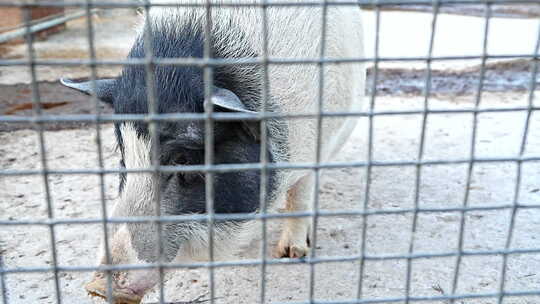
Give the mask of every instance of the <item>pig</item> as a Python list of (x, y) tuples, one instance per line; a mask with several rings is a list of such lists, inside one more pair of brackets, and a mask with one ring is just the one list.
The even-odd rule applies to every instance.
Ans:
[[(259, 162), (264, 152), (268, 161), (274, 163), (314, 163), (319, 152), (319, 161), (328, 161), (344, 145), (359, 118), (352, 117), (327, 117), (322, 120), (319, 144), (317, 118), (313, 116), (293, 119), (277, 118), (266, 121), (267, 149), (261, 153), (261, 128), (257, 121), (214, 121), (214, 164), (242, 164)], [(319, 106), (319, 65), (315, 62), (296, 64), (269, 64), (266, 79), (263, 64), (222, 65), (213, 67), (211, 103), (214, 112), (243, 113), (257, 114), (262, 109), (264, 81), (268, 79), (267, 112), (279, 114), (316, 114)], [(319, 60), (321, 55), (331, 59), (364, 58), (361, 8), (348, 5), (328, 6), (326, 12), (326, 36), (323, 44), (322, 32), (323, 10), (321, 5), (267, 7), (267, 54), (270, 59)], [(214, 210), (215, 214), (256, 213), (260, 211), (260, 189), (267, 186), (267, 206), (284, 206), (287, 212), (310, 212), (313, 207), (315, 174), (310, 170), (281, 170), (268, 170), (267, 183), (262, 185), (260, 170), (215, 173), (213, 177), (214, 193)], [(156, 223), (115, 223), (109, 231), (110, 263), (114, 265), (199, 260), (209, 259), (207, 222), (196, 220), (162, 224), (162, 253), (157, 252), (159, 238)], [(159, 215), (206, 214), (205, 174), (192, 172), (162, 173), (158, 174), (133, 173), (121, 174), (118, 198), (112, 211), (111, 217), (157, 216), (156, 200), (159, 196)], [(205, 7), (176, 6), (172, 7), (152, 7), (144, 19), (128, 57), (134, 59), (145, 57), (148, 48), (156, 58), (203, 58), (205, 40)], [(262, 8), (245, 5), (240, 7), (213, 7), (211, 11), (211, 53), (213, 58), (230, 59), (261, 59), (265, 50)], [(169, 65), (155, 65), (153, 80), (156, 113), (203, 113), (205, 109), (205, 85), (203, 69), (199, 66)], [(64, 85), (87, 94), (93, 94), (100, 100), (112, 105), (116, 114), (146, 114), (149, 105), (145, 65), (126, 65), (118, 77), (96, 80), (94, 87), (89, 81), (61, 80)], [(160, 165), (175, 166), (204, 164), (205, 134), (204, 120), (160, 121), (156, 129)], [(365, 67), (361, 60), (323, 64), (322, 112), (362, 111), (365, 82)], [(120, 166), (130, 169), (151, 167), (153, 162), (151, 134), (147, 122), (115, 122), (115, 133), (121, 157)], [(159, 272), (155, 268), (112, 272), (112, 295), (117, 303), (137, 303), (159, 282)], [(275, 252), (276, 257), (301, 258), (309, 253), (310, 218), (306, 217), (286, 218)], [(237, 243), (253, 234), (253, 220), (223, 220), (214, 223), (214, 251), (217, 257), (238, 247)], [(107, 296), (106, 275), (97, 271), (86, 288), (91, 295)], [(260, 3), (260, 0), (217, 0), (213, 3)], [(102, 246), (98, 264), (106, 265), (105, 250)]]

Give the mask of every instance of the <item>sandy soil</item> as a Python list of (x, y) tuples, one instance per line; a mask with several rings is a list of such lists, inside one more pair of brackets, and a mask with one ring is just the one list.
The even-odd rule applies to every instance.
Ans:
[[(54, 216), (58, 218), (100, 218), (99, 178), (95, 176), (51, 175), (49, 180)], [(419, 115), (378, 117), (374, 121), (374, 159), (380, 161), (415, 160), (418, 150), (421, 119)], [(4, 226), (0, 231), (0, 245), (6, 266), (10, 269), (51, 265), (50, 230), (40, 226)], [(429, 117), (426, 132), (425, 159), (448, 159), (468, 157), (472, 122), (471, 114), (434, 114)], [(0, 179), (0, 220), (45, 219), (47, 215), (42, 176), (19, 176)], [(480, 113), (476, 149), (477, 157), (512, 157), (518, 153), (525, 113)], [(91, 128), (45, 132), (48, 166), (52, 169), (96, 168), (95, 131)], [(373, 167), (368, 208), (378, 210), (391, 210), (414, 207), (415, 167)], [(516, 179), (516, 163), (481, 163), (474, 165), (469, 202), (471, 206), (503, 205), (512, 204)], [(467, 165), (434, 165), (423, 167), (419, 200), (420, 206), (438, 208), (462, 206)], [(365, 173), (363, 168), (325, 169), (320, 190), (321, 210), (359, 210), (364, 199)], [(412, 213), (402, 214), (370, 216), (367, 221), (367, 253), (371, 255), (407, 254), (411, 235)], [(418, 253), (442, 253), (456, 251), (461, 214), (454, 212), (419, 213), (414, 249)], [(504, 249), (510, 217), (509, 209), (471, 212), (467, 214), (464, 235), (464, 250), (484, 251)], [(55, 227), (57, 258), (60, 265), (93, 266), (101, 229), (99, 225), (60, 225)], [(362, 217), (320, 218), (316, 254), (321, 257), (359, 255)], [(315, 299), (336, 301), (355, 299), (359, 275), (357, 262), (318, 263), (315, 267)], [(258, 303), (261, 284), (259, 266), (221, 268), (216, 270), (216, 303)], [(309, 265), (269, 265), (266, 275), (266, 304), (306, 300), (309, 293)], [(403, 296), (405, 291), (406, 260), (367, 261), (362, 284), (365, 299), (383, 299)], [(455, 257), (415, 259), (412, 264), (411, 296), (439, 296), (450, 292), (455, 263)], [(457, 292), (463, 294), (478, 294), (496, 292), (500, 283), (502, 259), (499, 255), (463, 257)], [(28, 130), (0, 133), (0, 167), (10, 170), (35, 169), (40, 167), (35, 131)], [(54, 276), (50, 273), (19, 273), (6, 275), (8, 303), (55, 303)], [(540, 284), (540, 253), (509, 255), (506, 282), (506, 291), (537, 291)], [(165, 291), (167, 301), (191, 300), (208, 291), (208, 271), (204, 269), (187, 270), (181, 269), (167, 276)], [(515, 229), (511, 243), (511, 249), (540, 249), (540, 209), (520, 209), (516, 215)], [(524, 162), (519, 200), (523, 204), (540, 204), (540, 162)], [(64, 303), (92, 303), (81, 287), (91, 274), (77, 272), (59, 273), (61, 293)], [(334, 161), (366, 160), (366, 120), (362, 118), (350, 141)], [(512, 107), (526, 104), (526, 93), (485, 93), (483, 107)], [(422, 98), (380, 97), (376, 105), (378, 110), (415, 109), (421, 108)], [(534, 113), (531, 118), (530, 133), (524, 155), (537, 157), (540, 153), (540, 116)], [(103, 132), (105, 167), (115, 169), (117, 161), (111, 125), (104, 125)], [(462, 96), (451, 99), (432, 100), (432, 108), (471, 108), (472, 96)], [(117, 176), (107, 175), (105, 179), (107, 206), (111, 207), (116, 196)], [(234, 259), (259, 258), (260, 235)], [(521, 304), (539, 303), (540, 297), (508, 297), (504, 303)], [(278, 223), (271, 221), (268, 240), (274, 245), (278, 237)], [(461, 300), (457, 303), (496, 303), (495, 298)], [(143, 301), (155, 303), (158, 299), (155, 291)], [(428, 301), (442, 304), (446, 301)]]

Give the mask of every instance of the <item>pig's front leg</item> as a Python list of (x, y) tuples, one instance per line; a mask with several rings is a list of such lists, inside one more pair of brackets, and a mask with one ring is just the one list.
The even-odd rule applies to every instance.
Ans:
[[(309, 251), (309, 238), (311, 222), (311, 218), (307, 217), (300, 217), (296, 218), (286, 218), (281, 237), (276, 248), (275, 257), (281, 257), (300, 258), (306, 256)], [(287, 193), (286, 212), (302, 212), (312, 210), (314, 190), (314, 180), (313, 173), (303, 177), (290, 188)]]

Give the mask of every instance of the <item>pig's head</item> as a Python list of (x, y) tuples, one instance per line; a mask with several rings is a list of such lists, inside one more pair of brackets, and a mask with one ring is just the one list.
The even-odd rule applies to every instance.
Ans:
[[(162, 223), (159, 237), (157, 225), (149, 222), (109, 224), (108, 239), (111, 265), (138, 265), (162, 261), (171, 262), (180, 258), (204, 258), (208, 255), (207, 240), (208, 233), (206, 222), (202, 221)], [(162, 172), (157, 175), (150, 173), (135, 173), (121, 174), (119, 187), (120, 192), (112, 213), (112, 217), (135, 217), (154, 216), (158, 214), (157, 203), (160, 215), (185, 215), (206, 213), (205, 174), (200, 172), (184, 172), (168, 173)], [(159, 164), (166, 166), (196, 165), (204, 164), (205, 129), (203, 121), (160, 121), (157, 125), (157, 138), (152, 139), (147, 122), (120, 122), (115, 124), (116, 137), (121, 155), (121, 166), (130, 169), (152, 168), (154, 161), (152, 150), (153, 140), (157, 140), (159, 151)], [(156, 66), (154, 72), (155, 105), (158, 113), (204, 113), (204, 88), (202, 70), (194, 67), (184, 67)], [(118, 78), (97, 80), (94, 87), (89, 81), (74, 81), (63, 79), (62, 84), (88, 94), (93, 94), (102, 101), (112, 104), (116, 114), (148, 114), (148, 105), (145, 66), (127, 66)], [(245, 121), (225, 122), (215, 121), (214, 126), (214, 164), (227, 164), (258, 163), (260, 158), (259, 123)], [(259, 209), (260, 172), (255, 170), (234, 172), (214, 173), (214, 213), (251, 213)], [(156, 285), (159, 280), (158, 269), (116, 271), (112, 273), (112, 290), (116, 303), (138, 303), (147, 291)], [(241, 89), (244, 93), (238, 95), (239, 85), (226, 78), (226, 71), (215, 70), (214, 75), (214, 87), (211, 99), (215, 111), (254, 113), (247, 108), (242, 96), (252, 98), (258, 94), (258, 87), (251, 85)], [(231, 237), (239, 233), (245, 223), (241, 221), (217, 221), (214, 226), (214, 250), (217, 255), (232, 242)], [(107, 291), (107, 277), (98, 271), (86, 288), (91, 294), (106, 297)], [(131, 57), (143, 57), (141, 47), (132, 49)], [(103, 265), (107, 263), (103, 246), (98, 260)], [(273, 186), (275, 178), (270, 171), (268, 188)], [(183, 57), (187, 54), (172, 54), (176, 57)], [(162, 255), (158, 250), (161, 241)]]

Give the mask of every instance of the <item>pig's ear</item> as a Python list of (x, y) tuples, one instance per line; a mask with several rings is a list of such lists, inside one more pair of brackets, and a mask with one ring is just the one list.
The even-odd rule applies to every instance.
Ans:
[(212, 95), (211, 100), (215, 107), (227, 110), (234, 112), (239, 112), (256, 114), (257, 113), (246, 108), (237, 95), (231, 91), (223, 88), (215, 87)]
[[(97, 98), (106, 103), (112, 104), (116, 79), (96, 79), (95, 82), (96, 91), (95, 94)], [(59, 81), (65, 86), (75, 89), (88, 95), (92, 95), (93, 88), (91, 80), (77, 81), (65, 78), (63, 78)]]
[[(237, 112), (253, 114), (257, 114), (257, 112), (247, 109), (238, 96), (231, 91), (226, 89), (215, 87), (212, 97), (212, 102), (215, 107), (233, 112)], [(246, 133), (248, 134), (258, 141), (260, 140), (260, 126), (258, 121), (243, 121), (242, 126)]]

